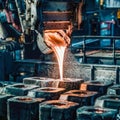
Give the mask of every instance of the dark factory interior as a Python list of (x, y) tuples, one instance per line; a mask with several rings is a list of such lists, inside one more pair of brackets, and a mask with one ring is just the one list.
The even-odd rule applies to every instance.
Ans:
[(0, 0), (0, 120), (120, 120), (120, 0)]

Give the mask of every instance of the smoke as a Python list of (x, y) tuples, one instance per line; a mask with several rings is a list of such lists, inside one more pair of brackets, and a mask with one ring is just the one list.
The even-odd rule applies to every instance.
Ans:
[[(63, 69), (63, 77), (66, 78), (81, 78), (81, 74), (80, 76), (81, 71), (80, 67), (80, 63), (78, 62), (77, 61), (74, 56), (71, 52), (69, 48), (67, 48), (65, 52), (64, 60)], [(60, 78), (59, 73), (59, 71), (57, 61), (54, 54), (53, 54), (52, 58), (51, 62), (52, 60), (52, 64), (48, 64), (47, 66), (44, 66), (45, 72), (42, 73), (46, 73), (46, 72), (48, 73), (44, 75), (46, 76), (46, 75), (51, 78), (56, 78), (54, 79), (59, 78)]]
[[(76, 59), (74, 56), (74, 54), (72, 54), (70, 49), (68, 47), (65, 52), (65, 54), (63, 66), (63, 77), (66, 78), (78, 78), (86, 80), (89, 80), (90, 78), (90, 71), (91, 73), (90, 69), (83, 66), (81, 66), (81, 65)], [(47, 77), (51, 78), (58, 79), (60, 78), (58, 66), (57, 60), (55, 55), (53, 54), (52, 53), (49, 57), (50, 62), (47, 62), (43, 64), (43, 63), (41, 64), (39, 70), (39, 75), (37, 76), (43, 77)]]
[(69, 77), (70, 78), (81, 78), (80, 72), (81, 74), (80, 64), (76, 59), (72, 53), (71, 53), (70, 49), (66, 49), (64, 61), (64, 68), (63, 66), (64, 70), (63, 69), (64, 73), (64, 78), (68, 77), (67, 78)]

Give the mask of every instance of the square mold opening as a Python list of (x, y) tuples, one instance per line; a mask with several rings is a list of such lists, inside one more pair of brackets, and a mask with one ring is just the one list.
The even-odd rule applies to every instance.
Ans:
[(23, 96), (28, 94), (28, 90), (29, 91), (33, 89), (38, 88), (38, 86), (33, 85), (29, 85), (21, 84), (22, 83), (18, 84), (10, 85), (6, 86), (6, 91), (5, 89), (6, 93), (18, 96)]
[(28, 96), (34, 97), (37, 98), (45, 98), (47, 100), (54, 100), (59, 99), (60, 96), (63, 92), (64, 94), (65, 89), (63, 88), (57, 88), (49, 87), (45, 87), (43, 88), (39, 88), (32, 90), (28, 92)]

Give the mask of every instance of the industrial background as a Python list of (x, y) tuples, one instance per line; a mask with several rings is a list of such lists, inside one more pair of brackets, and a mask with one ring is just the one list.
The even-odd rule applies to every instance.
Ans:
[[(97, 120), (120, 120), (120, 47), (120, 0), (0, 0), (0, 120)], [(72, 33), (70, 36), (70, 45), (66, 48), (63, 69), (63, 81), (59, 80), (59, 74), (58, 63), (54, 54), (49, 46), (45, 43), (44, 36), (45, 30), (61, 30), (66, 31), (72, 23)]]

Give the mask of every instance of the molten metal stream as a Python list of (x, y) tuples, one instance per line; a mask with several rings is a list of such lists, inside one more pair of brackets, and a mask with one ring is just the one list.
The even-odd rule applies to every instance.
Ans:
[(68, 43), (70, 41), (69, 37), (67, 37), (66, 33), (63, 32), (65, 31), (57, 31), (53, 30), (55, 31), (49, 31), (45, 32), (45, 41), (47, 45), (51, 47), (51, 48), (55, 54), (58, 62), (59, 68), (60, 80), (63, 80), (63, 63), (65, 50), (67, 46), (66, 40)]
[(54, 46), (56, 47), (52, 48), (57, 58), (58, 63), (59, 67), (60, 80), (63, 80), (63, 65), (64, 55), (66, 47), (67, 46)]

